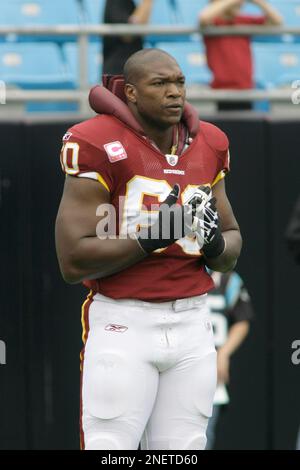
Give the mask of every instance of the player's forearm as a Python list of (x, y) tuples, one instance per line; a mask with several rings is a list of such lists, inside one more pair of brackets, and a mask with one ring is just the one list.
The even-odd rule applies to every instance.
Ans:
[(223, 272), (227, 272), (233, 270), (236, 264), (238, 258), (242, 247), (242, 240), (241, 235), (239, 230), (229, 230), (222, 233), (223, 237), (225, 241), (225, 248), (222, 254), (215, 258), (205, 258), (206, 265), (211, 269), (215, 271)]
[(276, 25), (280, 26), (283, 22), (283, 18), (275, 8), (265, 1), (263, 0), (254, 0), (252, 2), (261, 8), (266, 16), (267, 19), (267, 23), (272, 25)]
[(100, 278), (105, 277), (120, 271), (134, 264), (143, 259), (146, 255), (136, 240), (128, 238), (124, 239), (117, 238), (101, 240), (96, 237), (85, 237), (78, 241), (75, 247), (63, 256), (59, 257), (60, 266), (62, 274), (66, 282), (73, 284), (79, 283), (86, 279)]
[(236, 351), (244, 340), (247, 335), (249, 331), (249, 321), (241, 321), (236, 323), (230, 328), (227, 341), (219, 350), (221, 353), (225, 354), (229, 357)]
[(241, 3), (240, 0), (219, 0), (221, 1), (209, 3), (200, 13), (199, 16), (199, 21), (201, 26), (206, 26), (212, 24), (213, 21), (219, 16), (223, 15), (226, 11), (229, 8)]

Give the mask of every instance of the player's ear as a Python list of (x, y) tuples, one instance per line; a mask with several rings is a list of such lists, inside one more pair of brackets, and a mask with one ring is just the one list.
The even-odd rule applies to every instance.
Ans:
[(136, 98), (136, 89), (134, 85), (126, 82), (124, 90), (126, 97), (128, 101), (128, 102), (132, 103), (136, 103), (137, 99)]

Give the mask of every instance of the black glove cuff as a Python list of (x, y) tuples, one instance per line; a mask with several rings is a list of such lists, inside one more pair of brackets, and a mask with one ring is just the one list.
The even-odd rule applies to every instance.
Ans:
[[(143, 251), (149, 254), (155, 250), (168, 247), (177, 240), (184, 237), (186, 233), (185, 228), (184, 207), (179, 205), (173, 205), (172, 208), (168, 207), (160, 210), (158, 219), (151, 227), (143, 228), (136, 234), (136, 238)], [(192, 221), (191, 215), (190, 218)]]
[(154, 251), (158, 248), (157, 244), (157, 240), (152, 240), (149, 238), (143, 238), (143, 237), (139, 235), (135, 235), (137, 236), (135, 237), (140, 246), (145, 253), (149, 254)]
[(223, 253), (225, 249), (225, 241), (220, 230), (218, 229), (212, 241), (208, 244), (203, 246), (202, 250), (206, 258), (213, 258), (217, 257)]

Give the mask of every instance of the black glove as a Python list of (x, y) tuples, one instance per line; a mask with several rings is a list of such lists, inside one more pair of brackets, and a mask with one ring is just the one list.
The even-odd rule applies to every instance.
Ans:
[(202, 250), (206, 258), (214, 258), (222, 254), (225, 248), (225, 241), (221, 232), (219, 225), (219, 220), (217, 211), (216, 206), (216, 198), (212, 197), (204, 207), (204, 223), (205, 231), (204, 242)]
[(158, 249), (167, 247), (172, 244), (177, 240), (190, 233), (187, 227), (192, 225), (192, 213), (189, 207), (176, 204), (180, 193), (180, 186), (176, 184), (165, 200), (160, 206), (157, 221), (149, 227), (143, 228), (136, 234), (136, 238), (141, 247), (146, 253), (150, 253)]
[(199, 186), (194, 194), (187, 203), (192, 207), (193, 222), (192, 227), (193, 232), (196, 236), (199, 247), (207, 258), (213, 258), (218, 256), (225, 250), (225, 242), (220, 229), (218, 215), (216, 207), (216, 198), (211, 198), (211, 189), (207, 186)]

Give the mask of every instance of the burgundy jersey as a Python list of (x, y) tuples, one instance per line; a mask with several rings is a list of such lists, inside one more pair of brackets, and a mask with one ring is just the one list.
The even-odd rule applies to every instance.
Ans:
[[(128, 119), (120, 113), (116, 116), (113, 111), (110, 115), (106, 110), (106, 114), (102, 114), (74, 126), (65, 134), (61, 157), (63, 170), (69, 175), (96, 179), (110, 192), (111, 202), (120, 216), (120, 223), (117, 223), (117, 234), (136, 231), (140, 225), (149, 225), (157, 216), (157, 210), (153, 211), (153, 203), (158, 208), (170, 192), (175, 183), (180, 183), (181, 193), (179, 203), (185, 203), (197, 186), (204, 184), (212, 186), (228, 171), (229, 162), (227, 137), (221, 130), (209, 123), (193, 119), (192, 126), (197, 131), (189, 132), (191, 119), (188, 126), (182, 121), (180, 128), (185, 130), (185, 140), (186, 144), (180, 156), (165, 156), (136, 128), (132, 127), (132, 114)], [(115, 299), (126, 298), (140, 299), (146, 301), (168, 301), (202, 294), (214, 287), (212, 279), (206, 271), (203, 259), (195, 238), (184, 237), (165, 249), (157, 250), (134, 265), (106, 278), (90, 281), (85, 281), (85, 285), (93, 291)]]

